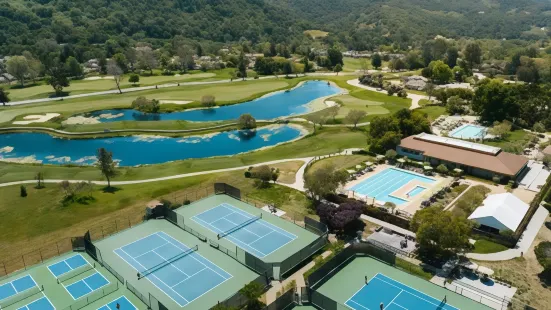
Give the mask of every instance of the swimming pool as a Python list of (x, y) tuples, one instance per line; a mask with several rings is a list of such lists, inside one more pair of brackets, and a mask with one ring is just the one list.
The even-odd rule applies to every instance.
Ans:
[(427, 188), (420, 186), (416, 186), (416, 187), (409, 191), (407, 194), (408, 197), (413, 197), (419, 194), (425, 190)]
[(450, 132), (449, 136), (451, 137), (463, 139), (480, 139), (485, 137), (487, 132), (487, 128), (482, 126), (475, 125), (469, 124), (465, 124)]
[[(433, 184), (436, 180), (418, 174), (395, 168), (388, 168), (374, 175), (347, 189), (368, 197), (374, 198), (378, 201), (387, 202), (391, 202), (397, 205), (400, 205), (408, 201), (390, 195), (412, 181), (417, 181), (429, 184)], [(420, 189), (414, 189), (410, 192), (415, 191), (413, 196), (418, 194), (426, 188), (419, 186)]]

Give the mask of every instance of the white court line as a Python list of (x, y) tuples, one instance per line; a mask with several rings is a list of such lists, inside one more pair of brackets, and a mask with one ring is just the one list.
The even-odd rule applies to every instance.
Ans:
[[(396, 285), (382, 279), (378, 278), (375, 278), (378, 280), (386, 283), (399, 289), (402, 289), (404, 293), (405, 292), (411, 295), (427, 302), (433, 305), (438, 306), (441, 304), (436, 304), (430, 301), (425, 299), (418, 295), (416, 295), (401, 288)], [(435, 298), (417, 290), (411, 287), (400, 282), (400, 284), (413, 290), (425, 296), (432, 298), (436, 300)], [(453, 309), (459, 310), (459, 309), (454, 307), (450, 305)], [(380, 274), (383, 276), (385, 275)]]
[[(149, 274), (154, 277), (175, 293), (186, 301), (186, 305), (190, 302), (186, 299), (186, 298), (182, 296), (154, 274), (154, 273)], [(166, 291), (158, 287), (155, 283), (148, 279), (151, 283), (171, 299), (183, 308), (185, 305), (179, 304), (181, 303), (173, 299), (170, 295), (166, 293)], [(121, 251), (125, 253), (127, 255), (146, 270), (148, 269), (140, 263), (136, 260), (121, 247)], [(128, 264), (138, 271), (133, 265), (127, 262)], [(122, 259), (126, 261), (127, 260), (123, 258), (119, 255)]]
[[(112, 283), (106, 278), (98, 271), (96, 269), (96, 272), (87, 277), (84, 278), (74, 282), (68, 285), (62, 284), (62, 285), (72, 298), (75, 300), (79, 299), (87, 295), (91, 294), (96, 291), (103, 287), (108, 285)], [(83, 282), (87, 287), (91, 289), (91, 292), (85, 294), (80, 296), (81, 297), (75, 298), (71, 293), (67, 288), (67, 287), (77, 283), (79, 282)], [(95, 275), (95, 274), (99, 274), (103, 279), (107, 281), (107, 284), (105, 284), (101, 286), (96, 289), (92, 289), (86, 282), (85, 280)]]
[[(158, 233), (156, 232), (143, 237), (136, 240), (123, 246), (124, 247), (128, 246), (142, 240), (154, 235), (157, 235), (158, 237)], [(122, 248), (121, 246), (119, 249)]]
[[(257, 223), (273, 230), (275, 230), (284, 235), (291, 236), (290, 238), (294, 239), (293, 240), (297, 238), (297, 236), (277, 226), (266, 221), (262, 218)], [(255, 217), (251, 214), (232, 205), (225, 203), (220, 205), (227, 209), (235, 209), (234, 213), (235, 212), (245, 216)], [(229, 206), (230, 208), (226, 207)], [(226, 205), (228, 206), (223, 206)]]
[[(235, 228), (240, 225), (241, 225), (250, 220), (254, 218), (248, 218), (247, 220), (240, 224), (238, 224), (226, 218), (228, 216), (235, 213), (240, 214), (236, 212), (233, 212), (223, 217), (218, 219), (215, 221), (211, 222), (211, 224), (221, 220), (225, 220), (235, 225), (234, 227), (230, 229), (230, 230)], [(255, 221), (253, 221), (242, 227), (236, 230), (240, 230), (242, 229), (247, 231), (254, 235), (259, 236), (259, 235), (247, 229), (246, 226), (253, 223)]]
[(408, 310), (408, 308), (406, 308), (396, 303), (393, 303), (393, 305), (400, 307), (400, 308)]
[[(347, 303), (349, 301), (353, 301), (352, 299), (364, 288), (366, 284), (364, 284), (344, 303)], [(375, 274), (368, 282), (368, 285), (376, 276)], [(337, 269), (340, 265), (336, 267)], [(357, 303), (356, 301), (355, 303)]]
[(160, 246), (154, 248), (146, 252), (136, 256), (134, 257), (136, 258), (140, 257), (151, 252), (155, 252), (156, 254), (155, 250), (168, 244), (168, 242), (165, 243)]
[[(0, 285), (1, 286), (7, 285), (9, 283), (12, 287), (16, 293), (16, 294), (11, 295), (6, 297), (3, 299), (2, 300), (9, 298), (12, 296), (14, 296), (22, 292), (26, 291), (35, 287), (36, 286), (38, 286), (36, 282), (33, 277), (29, 274), (27, 274), (4, 284)], [(13, 284), (13, 282), (26, 277), (30, 277), (34, 284), (34, 286), (33, 286), (21, 291), (18, 291)]]
[(361, 307), (365, 309), (370, 310), (370, 309), (366, 307), (361, 304), (359, 304), (359, 303), (352, 300), (349, 300), (352, 302)]
[[(189, 277), (187, 274), (177, 267), (171, 262), (167, 265), (165, 265), (166, 268), (166, 266), (170, 265), (177, 269), (179, 271), (186, 276)], [(163, 260), (166, 262), (169, 262), (169, 260), (168, 260), (163, 257), (158, 253), (154, 251), (152, 252), (154, 253), (158, 256)], [(164, 267), (156, 270), (154, 272), (164, 268)], [(154, 268), (156, 268), (156, 266), (151, 267)], [(180, 254), (182, 254), (181, 252)]]
[(172, 288), (186, 281), (190, 278), (203, 271), (204, 270), (208, 269), (209, 268), (204, 268), (202, 269), (188, 277), (173, 285), (170, 287)]
[(388, 303), (386, 307), (383, 308), (385, 309), (390, 305), (393, 304), (394, 300), (403, 292), (405, 291), (402, 289), (399, 290), (401, 291), (397, 294), (395, 296), (389, 303), (389, 304)]
[[(217, 272), (208, 266), (203, 263), (193, 256), (190, 256), (205, 267), (211, 270), (220, 276), (224, 279), (226, 279), (227, 278), (221, 275)], [(229, 273), (215, 264), (211, 262), (211, 261), (200, 255), (198, 256), (200, 256), (211, 264), (215, 266), (226, 273), (226, 274), (230, 275), (230, 278), (227, 279), (231, 279), (233, 276)], [(178, 245), (173, 244), (171, 241), (166, 239), (161, 236), (160, 236), (161, 238), (175, 246), (179, 248)], [(173, 237), (167, 236), (171, 238)], [(196, 253), (192, 253), (190, 254), (194, 254)]]
[[(88, 265), (94, 268), (94, 266), (83, 256), (79, 253), (65, 259), (57, 262), (46, 267), (49, 267), (47, 268), (53, 276), (57, 279), (63, 275), (71, 271), (82, 267), (86, 265)], [(54, 274), (50, 268), (50, 267), (60, 263), (63, 262), (72, 270), (63, 273), (57, 276)], [(73, 268), (67, 263), (67, 260), (77, 256), (80, 256), (86, 263), (86, 264), (78, 266), (79, 267)]]
[(109, 303), (122, 299), (125, 299), (128, 303), (134, 307), (134, 310), (135, 310), (139, 309), (127, 298), (124, 295), (120, 297), (109, 302), (104, 305), (103, 305), (96, 309), (97, 310), (98, 310), (105, 306), (112, 310), (118, 310), (116, 309), (112, 309), (109, 305)]

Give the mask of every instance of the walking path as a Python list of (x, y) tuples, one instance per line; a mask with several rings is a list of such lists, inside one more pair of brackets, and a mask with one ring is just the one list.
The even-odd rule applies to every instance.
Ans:
[[(409, 92), (407, 98), (411, 99), (412, 103), (410, 107), (411, 110), (418, 108), (420, 108), (419, 101), (422, 99), (429, 99), (429, 97), (427, 96), (410, 93)], [(358, 79), (353, 79), (346, 82), (350, 85), (368, 90), (384, 94), (387, 94), (387, 92), (383, 90), (379, 90), (373, 87), (368, 86), (361, 84), (360, 83)]]
[[(126, 93), (147, 90), (182, 86), (201, 85), (228, 83), (237, 83), (243, 80), (242, 79), (230, 80), (223, 79), (225, 80), (205, 81), (186, 82), (178, 83), (174, 83), (155, 85), (121, 89), (121, 93)], [(6, 106), (10, 106), (57, 101), (61, 101), (71, 99), (94, 96), (112, 94), (120, 94), (118, 89), (113, 90), (101, 91), (60, 97), (33, 99), (9, 102)], [(308, 73), (308, 75), (301, 75), (304, 76), (334, 76), (338, 74), (321, 72), (319, 73)], [(280, 78), (277, 76), (263, 76), (256, 79), (252, 78), (246, 78), (245, 80), (249, 81), (269, 79)], [(341, 73), (341, 75), (358, 75), (354, 72), (347, 72), (345, 73)]]
[(540, 206), (530, 221), (515, 248), (506, 250), (501, 252), (485, 254), (470, 253), (466, 254), (467, 257), (473, 259), (483, 261), (501, 261), (513, 259), (521, 256), (527, 252), (545, 221), (549, 213), (544, 207)]

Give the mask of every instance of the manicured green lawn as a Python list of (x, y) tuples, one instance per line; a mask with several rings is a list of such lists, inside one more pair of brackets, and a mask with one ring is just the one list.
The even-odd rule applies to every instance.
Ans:
[[(221, 70), (213, 72), (205, 72), (195, 71), (190, 74), (182, 74), (179, 76), (166, 76), (162, 75), (148, 76), (140, 76), (140, 81), (136, 86), (127, 81), (129, 75), (125, 75), (121, 83), (121, 88), (128, 88), (138, 86), (146, 86), (160, 84), (205, 80), (226, 78), (226, 72)], [(71, 81), (70, 86), (63, 89), (70, 95), (74, 95), (86, 93), (116, 89), (116, 85), (113, 79), (99, 79), (97, 80), (75, 80)], [(23, 88), (13, 88), (9, 90), (11, 100), (16, 101), (30, 99), (46, 98), (54, 95), (53, 88), (49, 85), (42, 82), (37, 85)], [(220, 76), (216, 75), (220, 72)]]
[(506, 247), (506, 246), (483, 239), (481, 239), (476, 241), (474, 245), (473, 253), (478, 253), (482, 254), (493, 253), (504, 251), (510, 249)]
[(309, 175), (313, 173), (317, 170), (328, 165), (332, 165), (336, 170), (347, 169), (353, 169), (356, 165), (365, 163), (367, 161), (373, 161), (374, 159), (373, 157), (365, 155), (346, 155), (341, 156), (337, 156), (324, 159), (318, 161), (313, 164), (307, 169), (306, 174)]
[(405, 260), (397, 257), (396, 260), (396, 267), (404, 270), (408, 272), (424, 279), (430, 281), (434, 275), (434, 274), (428, 271), (423, 269), (420, 265), (416, 265)]
[(428, 117), (430, 121), (432, 121), (439, 117), (441, 115), (447, 115), (446, 109), (444, 107), (438, 106), (427, 106), (420, 108), (416, 109), (417, 111), (421, 111), (427, 114), (427, 118)]
[[(234, 156), (186, 160), (162, 164), (128, 168), (120, 168), (121, 175), (115, 180), (132, 180), (154, 178), (178, 174), (250, 165), (251, 164), (289, 158), (299, 158), (334, 153), (347, 148), (366, 147), (366, 136), (364, 131), (345, 128), (328, 128), (320, 129), (316, 135), (311, 135), (292, 143), (283, 144), (272, 148)], [(0, 183), (22, 180), (32, 180), (38, 171), (44, 171), (46, 179), (101, 180), (101, 176), (95, 167), (73, 167), (61, 166), (0, 163)]]

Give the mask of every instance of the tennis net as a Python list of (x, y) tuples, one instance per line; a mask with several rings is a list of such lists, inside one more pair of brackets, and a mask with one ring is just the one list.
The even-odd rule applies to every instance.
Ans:
[(138, 279), (140, 279), (176, 261), (198, 250), (198, 245), (195, 245), (195, 246), (183, 252), (178, 254), (173, 257), (150, 268), (140, 273), (138, 273)]
[(230, 229), (222, 233), (220, 233), (217, 235), (218, 239), (220, 239), (243, 227), (244, 227), (262, 218), (262, 214), (258, 215), (260, 216), (254, 217)]
[(31, 288), (9, 297), (5, 299), (0, 302), (0, 309), (4, 309), (18, 302), (31, 296), (39, 293), (43, 291), (44, 287), (41, 285), (39, 286), (35, 286)]
[(61, 275), (57, 278), (57, 283), (59, 284), (62, 282), (66, 281), (84, 273), (95, 268), (96, 266), (94, 261), (93, 265), (88, 263), (84, 265), (74, 269), (68, 272)]

